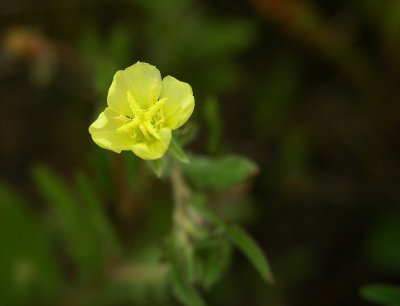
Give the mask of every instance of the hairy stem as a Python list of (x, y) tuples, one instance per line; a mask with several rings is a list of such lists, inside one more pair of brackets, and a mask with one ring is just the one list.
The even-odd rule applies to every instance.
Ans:
[(176, 164), (174, 164), (171, 169), (171, 181), (173, 189), (175, 206), (174, 207), (174, 226), (179, 227), (183, 227), (187, 218), (189, 198), (190, 196), (190, 191), (185, 182), (183, 178), (180, 170)]

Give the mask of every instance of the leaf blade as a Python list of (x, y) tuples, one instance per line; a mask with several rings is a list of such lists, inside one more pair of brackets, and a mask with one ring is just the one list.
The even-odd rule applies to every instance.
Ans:
[(396, 305), (400, 305), (400, 286), (396, 286), (383, 284), (370, 284), (372, 285), (367, 285), (361, 288), (360, 295), (366, 300), (373, 302), (385, 304)]
[(164, 168), (163, 159), (161, 158), (162, 159), (150, 160), (149, 159), (148, 163), (151, 169), (155, 175), (159, 178), (161, 178), (163, 174)]
[(173, 137), (171, 140), (171, 142), (169, 148), (169, 153), (177, 160), (185, 164), (189, 164), (190, 162), (189, 158), (187, 156), (181, 147), (176, 141)]
[(227, 236), (231, 241), (249, 260), (265, 281), (271, 284), (274, 283), (274, 278), (270, 266), (266, 257), (260, 247), (243, 229), (238, 226), (228, 226), (225, 228)]
[(80, 281), (86, 281), (93, 278), (99, 269), (99, 262), (98, 241), (94, 240), (95, 234), (91, 228), (87, 227), (87, 216), (80, 208), (76, 196), (63, 180), (50, 170), (43, 166), (36, 166), (33, 173), (36, 185), (48, 206), (51, 215), (55, 223), (55, 228), (61, 235), (69, 255), (77, 267)]
[(257, 173), (258, 169), (257, 165), (250, 160), (249, 159), (234, 155), (231, 155), (214, 159), (203, 156), (191, 156), (191, 165), (182, 165), (182, 171), (190, 182), (199, 189), (212, 189), (218, 191), (234, 186), (246, 180), (256, 173)]

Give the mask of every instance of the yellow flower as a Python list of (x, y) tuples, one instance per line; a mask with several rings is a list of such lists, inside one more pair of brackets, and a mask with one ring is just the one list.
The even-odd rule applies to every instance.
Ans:
[(154, 66), (140, 61), (133, 65), (116, 73), (108, 93), (107, 106), (97, 119), (89, 128), (93, 141), (101, 147), (119, 153), (123, 150), (130, 150), (142, 159), (149, 160), (160, 159), (165, 153), (170, 145), (172, 131), (182, 126), (192, 114), (194, 107), (194, 99), (191, 86), (170, 76), (166, 76), (162, 80), (159, 70)]

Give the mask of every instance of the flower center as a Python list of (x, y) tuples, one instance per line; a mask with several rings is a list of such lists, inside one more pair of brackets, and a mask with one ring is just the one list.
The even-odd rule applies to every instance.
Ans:
[(150, 141), (154, 139), (160, 139), (158, 132), (164, 119), (161, 115), (161, 108), (165, 101), (165, 99), (161, 99), (154, 103), (150, 108), (146, 110), (142, 109), (130, 92), (127, 92), (127, 97), (129, 105), (134, 115), (133, 118), (125, 116), (121, 119), (127, 122), (117, 129), (118, 132), (127, 133), (131, 134), (135, 139), (136, 137), (139, 141), (143, 138)]

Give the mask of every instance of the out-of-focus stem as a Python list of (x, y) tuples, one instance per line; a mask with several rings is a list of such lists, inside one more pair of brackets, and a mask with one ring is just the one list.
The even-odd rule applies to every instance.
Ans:
[(179, 227), (184, 225), (185, 221), (187, 217), (188, 203), (190, 195), (190, 191), (185, 182), (183, 178), (180, 170), (177, 165), (173, 164), (171, 168), (171, 174), (170, 172), (171, 181), (173, 189), (175, 206), (174, 207), (174, 225)]

